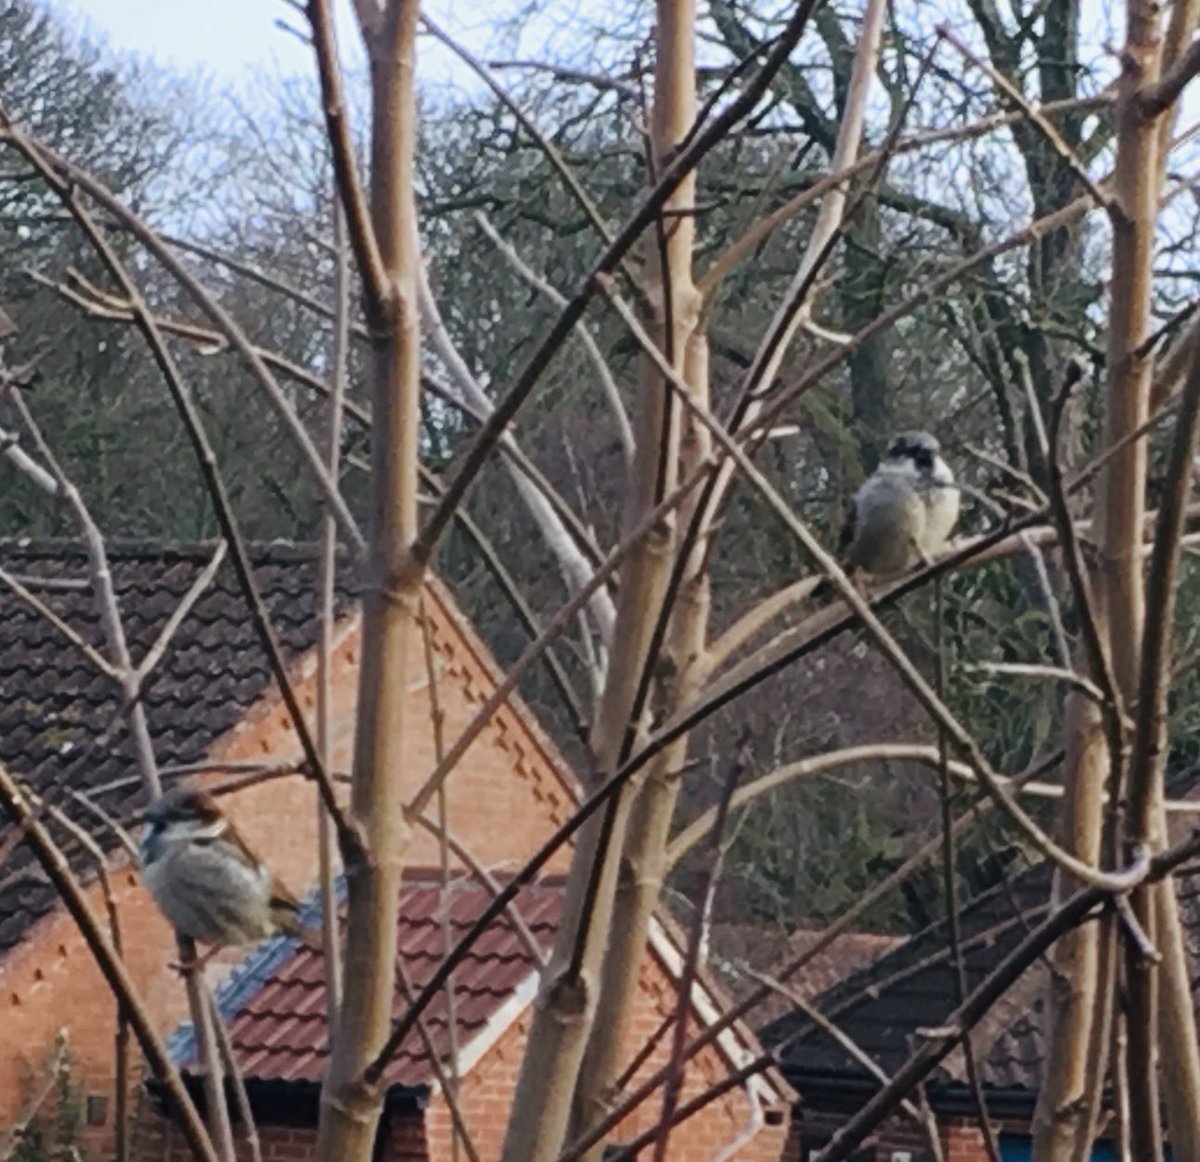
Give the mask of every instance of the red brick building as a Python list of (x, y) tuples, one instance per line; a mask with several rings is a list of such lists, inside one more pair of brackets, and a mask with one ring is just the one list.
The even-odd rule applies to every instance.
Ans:
[[(73, 642), (4, 586), (0, 591), (0, 761), (71, 823), (53, 825), (88, 888), (96, 915), (105, 915), (105, 897), (82, 831), (103, 851), (127, 966), (162, 1030), (175, 1029), (185, 1015), (182, 987), (171, 968), (173, 940), (106, 819), (128, 820), (144, 800), (131, 742), (119, 718), (121, 693)], [(0, 1128), (22, 1122), (45, 1085), (47, 1062), (61, 1036), (70, 1050), (72, 1083), (87, 1117), (83, 1144), (103, 1152), (113, 1140), (115, 1005), (77, 931), (29, 855), (15, 840), (0, 877)], [(233, 770), (288, 766), (300, 750), (231, 569), (225, 563), (175, 627), (145, 686), (144, 699), (157, 760), (166, 777), (206, 766), (204, 780), (225, 780)], [(553, 747), (517, 698), (512, 698), (472, 745), (446, 790), (449, 826), (474, 861), (498, 875), (515, 868), (571, 814), (576, 786)], [(536, 963), (527, 949), (493, 995), (464, 969), (464, 1011), (484, 1023), (479, 1029), (462, 1028), (460, 1042), (478, 1043), (478, 1056), (463, 1073), (464, 1102), (474, 1102), (485, 1156), (493, 1156), (522, 1046)], [(109, 560), (135, 664), (150, 653), (212, 555), (212, 546), (113, 545)], [(246, 787), (224, 800), (246, 838), (297, 892), (315, 879), (315, 792), (305, 778), (295, 775)], [(256, 580), (290, 662), (300, 704), (315, 711), (315, 555), (303, 547), (267, 546), (253, 551)], [(432, 677), (448, 740), (460, 733), (495, 686), (496, 666), (441, 584), (429, 584), (425, 604), (434, 658)], [(103, 652), (104, 640), (84, 554), (77, 544), (0, 542), (0, 563), (86, 643)], [(751, 1128), (755, 1130), (736, 1158), (778, 1158), (786, 1132), (779, 1085), (768, 1081), (740, 1089), (673, 1136), (672, 1158), (707, 1158)], [(360, 628), (351, 591), (340, 593), (341, 624), (332, 661), (332, 768), (348, 770), (353, 733)], [(294, 1122), (316, 1075), (285, 1079), (267, 1073), (258, 1087), (269, 1157), (301, 1159), (310, 1129)], [(430, 674), (422, 651), (414, 651), (408, 681), (409, 786), (416, 790), (434, 764)], [(638, 1031), (674, 1007), (677, 952), (661, 932), (644, 965)], [(398, 1075), (397, 1086), (428, 1089), (419, 1123), (430, 1158), (443, 1157), (447, 1114), (426, 1074)], [(699, 1085), (754, 1048), (750, 1034), (739, 1028), (697, 1061), (688, 1085)], [(234, 1005), (239, 980), (259, 979), (258, 1003), (276, 996), (284, 979), (251, 978), (243, 965), (221, 991), (252, 1053), (257, 1018)], [(411, 1157), (413, 1123), (390, 1114), (384, 1129), (391, 1158)], [(418, 828), (407, 857), (414, 868), (437, 863), (437, 842)], [(142, 1103), (144, 1143), (170, 1130), (150, 1105)], [(699, 1019), (711, 1020), (720, 1001), (703, 988), (692, 999)], [(295, 1044), (312, 1066), (320, 1057), (315, 1025)], [(457, 866), (454, 892), (476, 907), (481, 897)], [(279, 972), (313, 973), (305, 952), (278, 966)], [(545, 868), (550, 877), (566, 872), (566, 852)], [(497, 967), (486, 947), (476, 969), (485, 974)], [(269, 942), (250, 957), (277, 953), (283, 942)], [(551, 904), (539, 938), (547, 941), (553, 926)], [(489, 1003), (472, 1011), (480, 987)], [(555, 899), (552, 881), (535, 889)], [(405, 891), (424, 891), (414, 879)]]
[[(485, 930), (453, 978), (453, 1005), (443, 992), (427, 1010), (423, 1030), (414, 1030), (401, 1046), (385, 1078), (387, 1112), (380, 1139), (380, 1160), (411, 1162), (453, 1158), (454, 1115), (445, 1088), (454, 1087), (459, 1114), (481, 1159), (497, 1158), (510, 1110), (542, 958), (550, 948), (562, 905), (563, 879), (555, 876), (523, 890), (514, 901), (520, 921), (502, 917)], [(282, 937), (263, 945), (231, 974), (217, 996), (255, 1112), (259, 1132), (280, 1146), (278, 1157), (302, 1157), (315, 1141), (319, 1088), (327, 1050), (323, 957)], [(468, 877), (458, 876), (444, 888), (437, 871), (409, 872), (398, 912), (398, 945), (402, 974), (414, 992), (420, 990), (440, 963), (446, 943), (463, 935), (491, 901), (494, 893)], [(757, 1079), (746, 1089), (714, 1103), (673, 1133), (672, 1158), (778, 1160), (786, 1134), (786, 1100), (768, 1079)], [(670, 1041), (662, 1035), (678, 1004), (674, 981), (681, 954), (664, 929), (656, 927), (643, 971), (627, 1059), (648, 1041), (656, 1046), (632, 1077), (633, 1087), (667, 1063)], [(751, 1052), (743, 1033), (733, 1031), (697, 1057), (685, 1080), (684, 1100), (717, 1081)], [(139, 1159), (188, 1157), (180, 1136), (167, 1118), (142, 1118)], [(656, 1097), (634, 1112), (612, 1136), (615, 1145), (655, 1125), (660, 1099)], [(711, 993), (699, 989), (691, 1023), (694, 1031), (717, 1012)], [(194, 1065), (195, 1045), (187, 1025), (172, 1046), (184, 1068)], [(399, 1018), (407, 1003), (402, 990), (395, 999), (392, 1015)], [(189, 1071), (186, 1076), (198, 1096), (201, 1085)]]

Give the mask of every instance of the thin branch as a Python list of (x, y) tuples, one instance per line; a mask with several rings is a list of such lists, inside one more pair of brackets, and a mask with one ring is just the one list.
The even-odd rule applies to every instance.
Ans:
[[(633, 435), (628, 415), (616, 384), (600, 349), (586, 324), (581, 320), (576, 326), (576, 333), (591, 362), (615, 423), (620, 443), (627, 463), (633, 457)], [(474, 221), (519, 275), (560, 309), (567, 305), (567, 301), (561, 293), (537, 273), (523, 260), (514, 247), (501, 236), (484, 213), (475, 212)]]
[(692, 480), (679, 486), (642, 520), (608, 555), (583, 588), (561, 607), (534, 642), (527, 647), (461, 733), (409, 802), (407, 809), (414, 816), (425, 809), (437, 788), (462, 759), (471, 744), (479, 735), (500, 707), (506, 703), (527, 671), (571, 621), (597, 588), (605, 584), (643, 538), (655, 529), (664, 516), (679, 506), (701, 480), (699, 473)]
[(115, 681), (120, 682), (120, 673), (96, 650), (89, 644), (48, 606), (27, 589), (15, 576), (0, 567), (0, 584), (4, 585), (20, 600), (52, 626), (100, 672)]
[(230, 1037), (211, 990), (205, 987), (204, 991), (209, 1005), (210, 1019), (219, 1051), (223, 1072), (231, 1081), (239, 1118), (243, 1126), (244, 1138), (249, 1148), (251, 1162), (263, 1162), (260, 1138), (242, 1073), (234, 1052)]
[[(241, 357), (287, 427), (316, 482), (338, 515), (339, 523), (348, 539), (362, 552), (365, 542), (351, 513), (325, 471), (319, 453), (272, 374), (244, 332), (146, 222), (122, 204), (104, 185), (41, 141), (18, 129), (0, 106), (0, 140), (8, 140), (41, 174), (80, 224), (86, 212), (75, 198), (74, 187), (80, 188), (108, 213), (124, 222), (130, 233), (159, 261), (192, 298)], [(105, 246), (121, 270), (109, 269), (122, 286), (122, 293), (145, 324), (150, 311), (127, 271), (110, 247)], [(90, 215), (92, 241), (104, 238)]]
[(1153, 119), (1166, 112), (1175, 102), (1189, 83), (1200, 71), (1200, 38), (1192, 41), (1180, 57), (1160, 79), (1143, 87), (1137, 97), (1141, 116), (1147, 119)]
[[(331, 353), (331, 385), (327, 423), (327, 468), (332, 479), (338, 480), (350, 337), (350, 275), (345, 211), (335, 183), (334, 198), (334, 320)], [(317, 745), (323, 764), (331, 763), (332, 698), (331, 677), (336, 612), (335, 597), (337, 574), (337, 524), (327, 504), (322, 515), (318, 589), (319, 597), (316, 683), (317, 687), (316, 724)], [(318, 871), (321, 906), (321, 942), (325, 968), (326, 1012), (330, 1043), (336, 1038), (342, 995), (342, 969), (334, 859), (335, 830), (319, 794), (316, 802), (318, 838)]]
[(341, 202), (347, 216), (350, 240), (362, 278), (372, 301), (373, 314), (381, 313), (392, 296), (360, 173), (349, 122), (330, 0), (308, 0), (306, 10), (311, 30), (323, 98), (322, 106)]
[[(764, 987), (784, 998), (809, 1021), (843, 1049), (854, 1060), (883, 1085), (889, 1084), (892, 1077), (840, 1026), (822, 1013), (798, 990), (764, 972), (757, 970), (743, 962), (738, 962), (740, 970)], [(930, 1135), (929, 1116), (906, 1097), (900, 1102), (900, 1108)], [(936, 1140), (937, 1132), (934, 1125), (931, 1136)]]
[(800, 0), (762, 66), (734, 100), (719, 113), (668, 163), (655, 186), (644, 195), (640, 204), (593, 265), (562, 312), (539, 343), (521, 372), (500, 398), (491, 417), (469, 447), (457, 472), (448, 484), (446, 496), (428, 520), (413, 550), (417, 560), (428, 560), (458, 506), (507, 427), (528, 396), (560, 346), (569, 336), (597, 291), (597, 276), (611, 274), (648, 226), (655, 221), (669, 198), (711, 149), (724, 139), (731, 127), (753, 110), (801, 37), (820, 0)]
[[(455, 1144), (461, 1142), (470, 1162), (480, 1162), (480, 1156), (475, 1146), (458, 1100), (456, 1077), (447, 1074), (424, 1020), (419, 1020), (416, 1025), (427, 1059), (447, 1106), (453, 1127)], [(406, 1003), (412, 1005), (414, 998), (414, 990), (407, 969), (398, 957), (397, 964), (397, 975)], [(451, 1011), (450, 1022), (454, 1019)]]
[(1022, 91), (989, 62), (980, 57), (952, 32), (948, 24), (942, 23), (937, 26), (938, 35), (956, 49), (965, 60), (987, 76), (1002, 95), (1019, 109), (1025, 121), (1034, 126), (1086, 189), (1099, 208), (1107, 210), (1111, 207), (1112, 195), (1102, 190), (1090, 176), (1085, 165), (1058, 130), (1025, 95)]
[[(874, 150), (863, 154), (849, 166), (816, 179), (813, 185), (797, 194), (775, 210), (759, 218), (712, 262), (698, 283), (706, 299), (711, 297), (731, 270), (777, 228), (833, 189), (872, 169), (882, 158), (882, 150)], [(1024, 112), (995, 114), (966, 126), (922, 131), (899, 139), (890, 146), (894, 156), (916, 151), (931, 145), (971, 139), (1025, 120)], [(1088, 98), (1047, 103), (1036, 108), (1041, 116), (1068, 115), (1106, 107), (1112, 103), (1113, 93)]]
[(1104, 704), (1107, 700), (1104, 692), (1094, 682), (1071, 668), (1042, 664), (980, 662), (962, 665), (961, 670), (965, 673), (976, 672), (1026, 677), (1042, 678), (1051, 681), (1060, 682), (1071, 687), (1100, 704)]
[(124, 1006), (134, 1033), (153, 1073), (162, 1081), (176, 1108), (185, 1142), (198, 1162), (218, 1162), (218, 1158), (184, 1083), (138, 994), (137, 988), (109, 939), (91, 910), (86, 894), (59, 848), (35, 816), (31, 806), (5, 767), (0, 763), (0, 805), (18, 828), (23, 828), (27, 842), (79, 929), (118, 1003)]
[(610, 247), (613, 242), (613, 237), (598, 208), (557, 150), (503, 85), (496, 79), (487, 66), (447, 33), (427, 15), (423, 13), (421, 20), (426, 30), (463, 61), (488, 87), (538, 146), (554, 170), (558, 173), (567, 189), (580, 207), (600, 238)]
[[(705, 910), (703, 906), (697, 908), (690, 930), (683, 968), (677, 983), (678, 994), (670, 1053), (663, 1088), (662, 1108), (658, 1123), (658, 1132), (654, 1142), (653, 1162), (666, 1162), (673, 1114), (677, 1107), (684, 1080), (688, 1019), (691, 1012), (704, 930)], [(732, 796), (746, 769), (749, 744), (748, 734), (744, 732), (735, 757), (724, 780), (709, 838), (708, 867), (701, 899), (705, 904), (712, 898), (722, 864), (721, 847)]]

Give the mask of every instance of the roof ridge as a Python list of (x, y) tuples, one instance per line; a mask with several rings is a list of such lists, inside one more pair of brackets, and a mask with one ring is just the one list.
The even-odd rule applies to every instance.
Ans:
[[(143, 538), (114, 536), (105, 538), (106, 553), (111, 558), (126, 560), (191, 559), (208, 561), (221, 542), (220, 538), (197, 540), (166, 538)], [(87, 557), (87, 544), (79, 537), (55, 537), (37, 538), (0, 535), (0, 552), (13, 551), (49, 557)], [(318, 559), (321, 545), (317, 541), (278, 539), (248, 541), (245, 546), (252, 555), (281, 561)], [(348, 555), (348, 550), (339, 546), (339, 555)]]

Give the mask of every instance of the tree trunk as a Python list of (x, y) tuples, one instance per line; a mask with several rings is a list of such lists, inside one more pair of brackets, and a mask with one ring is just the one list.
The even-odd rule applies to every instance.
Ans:
[(420, 384), (416, 238), (412, 178), (416, 123), (413, 82), (418, 0), (389, 0), (367, 40), (371, 63), (372, 105), (371, 218), (386, 278), (386, 291), (367, 302), (375, 340), (372, 369), (372, 534), (363, 617), (363, 644), (351, 796), (351, 817), (363, 846), (347, 863), (348, 905), (343, 1004), (322, 1098), (316, 1158), (321, 1162), (370, 1162), (382, 1105), (382, 1089), (366, 1084), (363, 1075), (388, 1036), (395, 983), (397, 903), (409, 830), (402, 814), (401, 774), (405, 760), (405, 706), (410, 653), (419, 647), (419, 605), (425, 564), (410, 553), (417, 534), (417, 487)]
[[(504, 1162), (548, 1162), (559, 1154), (570, 1124), (576, 1084), (595, 1018), (623, 845), (635, 789), (627, 788), (604, 814), (596, 816), (582, 829), (573, 859), (563, 916), (536, 1005), (503, 1153)], [(631, 721), (642, 674), (671, 571), (675, 521), (663, 522), (632, 554), (622, 574), (612, 657), (592, 741), (601, 774), (610, 775), (627, 752), (633, 732), (643, 724)], [(698, 298), (691, 279), (695, 177), (690, 175), (668, 200), (663, 217), (661, 246), (648, 241), (645, 286), (652, 307), (647, 329), (674, 366), (684, 371), (684, 355), (698, 316)], [(659, 0), (656, 29), (657, 59), (652, 138), (656, 163), (661, 169), (691, 128), (695, 117), (694, 0)], [(643, 358), (625, 529), (632, 529), (673, 485), (678, 473), (679, 406), (672, 403), (671, 390), (649, 358)], [(619, 1034), (606, 1021), (603, 1040), (619, 1041)]]

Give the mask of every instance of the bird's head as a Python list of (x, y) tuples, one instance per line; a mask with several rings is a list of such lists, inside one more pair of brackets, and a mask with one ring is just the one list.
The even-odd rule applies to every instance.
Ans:
[(928, 473), (933, 470), (940, 452), (940, 444), (935, 437), (925, 431), (909, 431), (900, 433), (894, 437), (886, 452), (886, 460), (898, 465), (910, 463), (920, 472)]
[(228, 825), (213, 796), (194, 788), (180, 787), (171, 790), (149, 805), (144, 814), (146, 829), (144, 839), (156, 839), (163, 837), (174, 839), (214, 838), (222, 833)]

